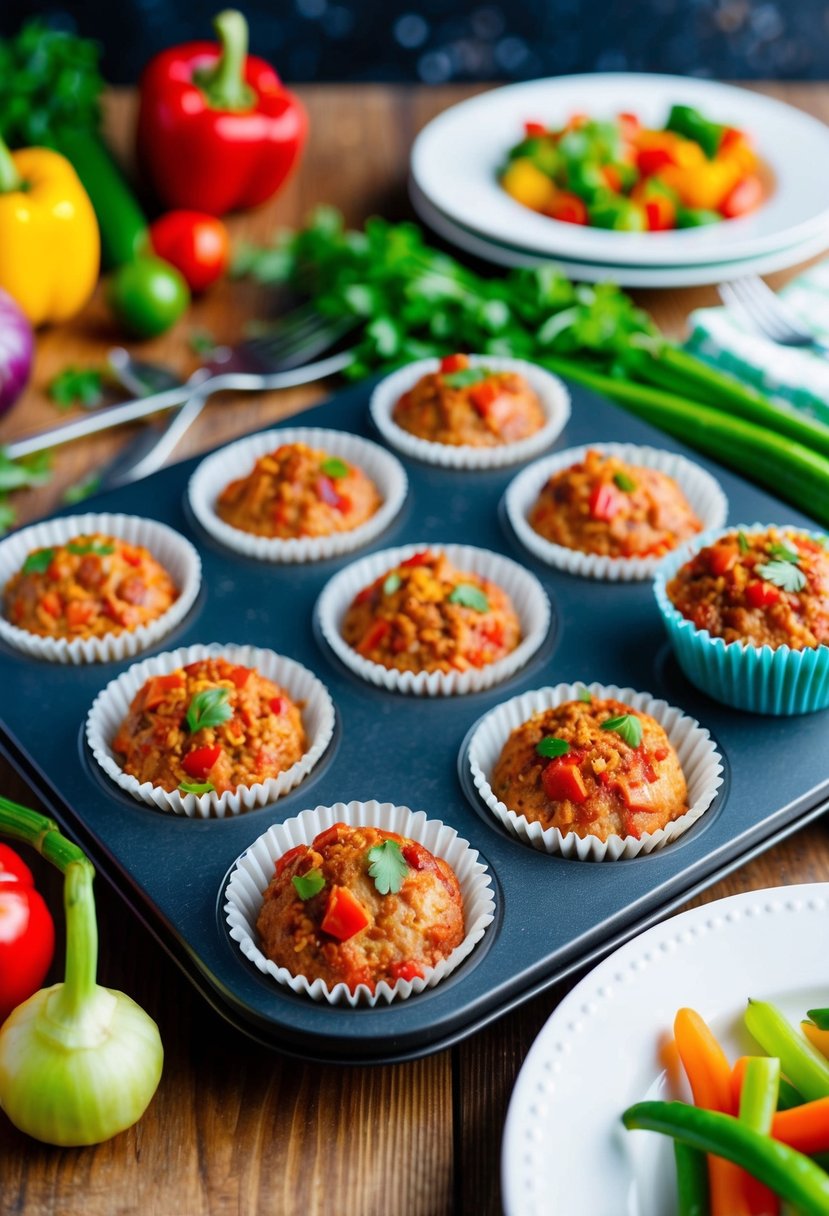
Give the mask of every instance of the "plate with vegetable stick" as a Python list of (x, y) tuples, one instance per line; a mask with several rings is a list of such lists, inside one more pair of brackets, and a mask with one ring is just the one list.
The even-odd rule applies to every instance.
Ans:
[(743, 893), (687, 911), (653, 927), (612, 954), (578, 984), (546, 1022), (521, 1069), (510, 1103), (503, 1140), (502, 1189), (506, 1213), (578, 1212), (598, 1216), (825, 1216), (829, 1211), (829, 990), (824, 949), (829, 900), (829, 884), (815, 883)]

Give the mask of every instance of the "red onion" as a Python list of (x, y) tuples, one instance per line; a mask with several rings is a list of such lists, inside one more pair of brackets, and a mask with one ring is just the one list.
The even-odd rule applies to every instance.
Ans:
[(21, 394), (29, 378), (34, 353), (34, 338), (32, 328), (28, 320), (14, 300), (0, 288), (0, 415), (9, 410)]

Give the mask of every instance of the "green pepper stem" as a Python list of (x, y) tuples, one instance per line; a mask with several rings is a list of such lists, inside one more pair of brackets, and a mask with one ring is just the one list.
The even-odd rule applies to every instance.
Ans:
[(229, 9), (221, 12), (214, 18), (213, 24), (220, 46), (220, 57), (214, 67), (194, 73), (194, 79), (212, 108), (237, 111), (252, 109), (256, 100), (255, 91), (243, 80), (248, 48), (248, 26), (244, 15), (237, 10)]
[(82, 850), (60, 833), (57, 823), (52, 819), (8, 799), (0, 795), (0, 833), (32, 845), (42, 856), (56, 866), (62, 873), (66, 873), (70, 864), (81, 861), (91, 866)]
[(93, 887), (94, 869), (86, 857), (70, 863), (65, 873), (64, 892), (67, 938), (65, 980), (59, 991), (54, 1010), (56, 1017), (60, 1020), (72, 1021), (80, 1018), (96, 987), (98, 942), (97, 925)]
[(11, 193), (23, 189), (23, 181), (17, 170), (12, 155), (4, 141), (0, 137), (0, 194)]

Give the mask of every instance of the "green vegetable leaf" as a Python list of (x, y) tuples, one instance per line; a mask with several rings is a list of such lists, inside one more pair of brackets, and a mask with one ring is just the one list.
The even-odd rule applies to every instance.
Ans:
[(188, 343), (192, 351), (199, 356), (208, 356), (214, 352), (218, 347), (218, 343), (214, 335), (209, 331), (205, 329), (194, 329), (190, 331), (188, 338)]
[(614, 475), (613, 480), (616, 486), (624, 492), (631, 493), (636, 490), (637, 486), (636, 481), (623, 471), (619, 471)]
[(398, 572), (394, 571), (385, 578), (382, 587), (383, 594), (388, 596), (394, 594), (402, 584), (402, 577)]
[(66, 504), (73, 505), (84, 500), (94, 494), (100, 489), (102, 482), (100, 475), (94, 474), (69, 486), (63, 493), (63, 500)]
[(103, 556), (111, 554), (115, 552), (115, 545), (91, 541), (89, 542), (71, 542), (66, 545), (67, 551), (75, 555), (84, 555), (91, 554)]
[(100, 97), (105, 84), (98, 70), (100, 47), (96, 42), (80, 38), (65, 30), (51, 27), (39, 17), (27, 22), (15, 36), (0, 41), (0, 131), (11, 147), (54, 146), (59, 132), (64, 128), (97, 132), (101, 123)]
[(216, 687), (203, 690), (195, 695), (192, 699), (186, 715), (186, 719), (189, 730), (193, 733), (204, 728), (217, 726), (229, 720), (232, 716), (233, 710), (229, 703), (230, 689), (222, 687)]
[(0, 448), (0, 493), (4, 493), (17, 489), (43, 485), (51, 479), (51, 452), (41, 452), (18, 461), (12, 460)]
[(464, 388), (484, 381), (493, 373), (482, 367), (470, 367), (453, 372), (441, 374), (443, 382), (449, 388)]
[(332, 457), (325, 460), (320, 467), (322, 473), (331, 478), (336, 480), (348, 476), (350, 469), (348, 463), (336, 457)]
[(798, 551), (782, 543), (773, 543), (769, 548), (769, 553), (772, 559), (785, 562), (798, 563), (800, 559), (801, 555)]
[(86, 408), (91, 408), (99, 404), (102, 398), (103, 377), (100, 370), (93, 368), (78, 368), (73, 366), (65, 369), (53, 378), (48, 387), (49, 395), (60, 409), (67, 409), (79, 403)]
[(756, 573), (762, 578), (787, 592), (800, 592), (806, 586), (807, 580), (806, 575), (792, 562), (785, 560), (778, 560), (756, 566)]
[(617, 733), (630, 747), (635, 748), (641, 744), (643, 731), (641, 720), (633, 714), (624, 714), (609, 719), (601, 724), (601, 729)]
[(14, 524), (16, 520), (16, 511), (4, 498), (0, 497), (0, 535), (4, 535)]
[(50, 565), (55, 555), (55, 548), (44, 548), (33, 552), (28, 555), (22, 567), (22, 574), (39, 573), (44, 573)]
[(737, 537), (739, 550), (741, 554), (746, 555), (750, 550), (750, 543), (744, 532), (740, 530)]
[(584, 703), (592, 703), (592, 695), (588, 689), (585, 687), (579, 690), (577, 696), (578, 700)]
[(178, 787), (181, 792), (200, 795), (212, 792), (216, 789), (212, 782), (206, 782), (181, 782)]
[(313, 868), (303, 875), (297, 875), (292, 878), (292, 883), (300, 899), (305, 901), (316, 895), (323, 890), (326, 884), (324, 875), (320, 868)]
[(553, 758), (565, 755), (570, 751), (570, 745), (566, 740), (553, 736), (544, 736), (536, 746), (536, 752), (541, 756), (549, 758)]
[(374, 880), (376, 888), (380, 894), (398, 893), (409, 869), (398, 843), (392, 840), (385, 840), (382, 844), (374, 846), (367, 854), (370, 875)]
[(472, 584), (462, 583), (455, 587), (448, 597), (448, 602), (460, 605), (481, 613), (487, 612), (491, 606), (487, 596), (480, 588)]

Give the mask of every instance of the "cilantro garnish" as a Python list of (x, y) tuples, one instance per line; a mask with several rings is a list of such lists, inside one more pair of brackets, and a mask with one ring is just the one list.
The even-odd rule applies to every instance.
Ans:
[(368, 851), (369, 873), (373, 879), (377, 890), (381, 894), (398, 893), (409, 868), (398, 843), (392, 840), (385, 840), (382, 844), (376, 845)]
[(63, 502), (72, 505), (82, 501), (95, 493), (100, 489), (102, 482), (102, 477), (96, 473), (67, 487), (62, 496)]
[(544, 736), (536, 746), (536, 752), (541, 756), (548, 758), (556, 758), (567, 754), (570, 749), (570, 745), (566, 740), (553, 736)]
[(578, 691), (577, 698), (579, 701), (587, 704), (592, 703), (592, 695), (588, 689), (585, 687)]
[(642, 724), (640, 719), (634, 715), (629, 713), (610, 718), (601, 724), (601, 729), (617, 733), (630, 747), (635, 748), (639, 746), (642, 740)]
[(761, 564), (756, 567), (756, 572), (760, 577), (787, 592), (799, 592), (805, 587), (807, 582), (806, 575), (793, 562), (786, 560), (777, 560)]
[(300, 899), (306, 901), (319, 893), (325, 886), (325, 878), (320, 868), (313, 868), (303, 875), (297, 875), (292, 878), (292, 883)]
[(397, 591), (402, 584), (402, 577), (398, 572), (394, 571), (387, 576), (383, 583), (382, 588), (383, 594), (388, 596)]
[(773, 543), (769, 548), (769, 553), (772, 559), (785, 562), (796, 563), (800, 561), (800, 552), (784, 544), (778, 543)]
[(66, 550), (74, 555), (84, 555), (91, 554), (103, 556), (111, 554), (115, 552), (115, 545), (90, 541), (88, 542), (71, 542), (66, 545)]
[(204, 690), (196, 694), (192, 699), (186, 715), (186, 719), (189, 730), (194, 733), (203, 728), (217, 726), (232, 718), (233, 710), (229, 703), (230, 689), (222, 687), (217, 687)]
[(445, 385), (451, 388), (465, 388), (484, 381), (492, 375), (491, 371), (482, 367), (472, 367), (449, 373), (443, 374), (442, 378)]
[(349, 467), (347, 463), (339, 458), (332, 457), (325, 460), (320, 466), (322, 473), (335, 480), (346, 477), (349, 473)]
[(631, 493), (636, 490), (637, 485), (636, 481), (623, 471), (620, 471), (613, 475), (613, 480), (616, 486), (624, 492)]
[(103, 377), (99, 369), (68, 367), (53, 378), (49, 385), (49, 395), (59, 409), (67, 409), (79, 403), (85, 408), (93, 408), (101, 402)]
[(208, 781), (206, 782), (181, 782), (178, 787), (180, 791), (196, 795), (200, 795), (212, 792), (216, 789), (212, 782)]
[(22, 568), (22, 574), (38, 573), (42, 573), (46, 571), (51, 563), (55, 555), (55, 548), (46, 548), (35, 551), (27, 556)]
[(448, 597), (448, 602), (466, 607), (481, 613), (487, 612), (490, 607), (488, 597), (480, 588), (474, 585), (462, 583), (455, 587)]
[(739, 550), (741, 554), (747, 554), (750, 550), (750, 543), (744, 532), (740, 530), (737, 535), (738, 544)]

